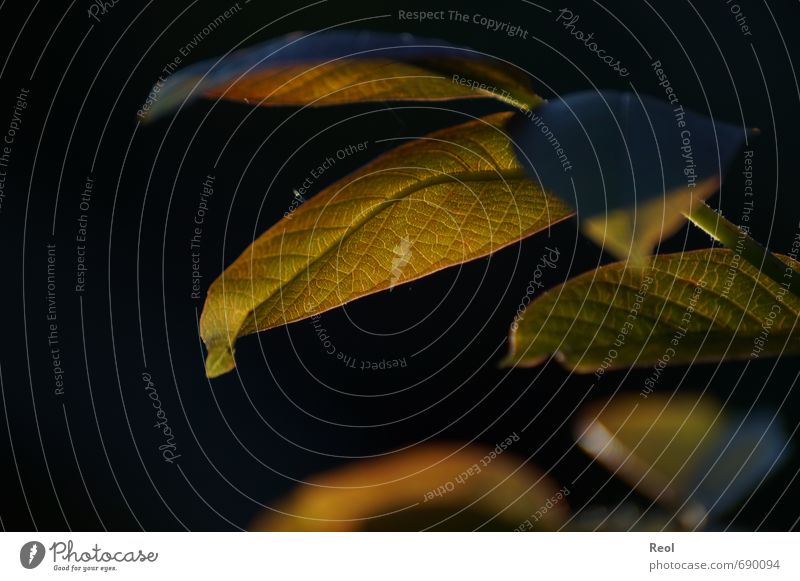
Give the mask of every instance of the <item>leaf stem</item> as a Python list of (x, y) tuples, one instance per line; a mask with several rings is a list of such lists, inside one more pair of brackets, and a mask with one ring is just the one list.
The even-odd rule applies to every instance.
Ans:
[(743, 229), (728, 220), (705, 203), (701, 203), (684, 216), (715, 239), (737, 253), (748, 262), (769, 278), (787, 288), (796, 296), (800, 296), (800, 290), (797, 285), (792, 284), (794, 276), (790, 273), (787, 277), (787, 269), (791, 269), (795, 275), (800, 276), (799, 272), (778, 258), (753, 238)]

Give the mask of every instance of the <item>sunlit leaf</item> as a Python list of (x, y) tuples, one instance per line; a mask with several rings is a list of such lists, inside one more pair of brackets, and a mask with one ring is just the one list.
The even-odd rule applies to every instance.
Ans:
[(683, 214), (716, 192), (720, 178), (739, 150), (746, 134), (743, 128), (715, 121), (651, 97), (614, 91), (572, 93), (560, 99), (555, 99), (516, 119), (510, 133), (520, 145), (521, 157), (531, 175), (546, 188), (574, 205), (584, 233), (617, 257), (641, 261), (659, 241), (675, 233), (684, 222)]
[(534, 185), (518, 164), (502, 128), (511, 113), (500, 113), (432, 134), (426, 138), (411, 141), (383, 155), (359, 171), (331, 185), (265, 232), (212, 284), (201, 318), (201, 333), (209, 352), (205, 368), (210, 378), (234, 368), (233, 343), (238, 337), (312, 316), (352, 300), (488, 254), (542, 230), (571, 214), (569, 208)]
[(534, 107), (543, 101), (531, 90), (528, 75), (517, 68), (473, 50), (457, 47), (440, 40), (415, 37), (411, 35), (358, 31), (329, 31), (292, 34), (193, 65), (171, 75), (154, 86), (142, 112), (143, 118), (152, 119), (170, 111), (187, 101), (198, 97), (221, 98), (261, 105), (319, 106), (371, 101), (419, 101), (489, 97), (516, 104)]
[(297, 486), (286, 499), (273, 508), (265, 510), (252, 525), (253, 530), (271, 531), (436, 530), (515, 530), (531, 520), (534, 529), (553, 530), (563, 522), (568, 511), (568, 503), (554, 481), (508, 450), (472, 445), (459, 449), (455, 445), (427, 444), (382, 457), (357, 461), (314, 477), (310, 482)]
[(656, 508), (650, 508), (644, 511), (632, 503), (626, 503), (610, 509), (600, 506), (591, 506), (570, 517), (561, 530), (570, 531), (608, 531), (612, 532), (625, 531), (647, 532), (664, 531), (680, 531), (680, 527), (671, 516), (664, 511)]
[[(598, 377), (610, 369), (632, 366), (654, 366), (661, 368), (669, 364), (800, 354), (800, 338), (795, 328), (800, 310), (800, 300), (779, 283), (763, 275), (733, 251), (724, 248), (652, 256), (644, 267), (614, 263), (576, 277), (550, 290), (531, 303), (510, 331), (510, 353), (505, 363), (531, 366), (539, 364), (552, 354), (565, 366), (582, 373), (595, 373)], [(783, 256), (787, 264), (787, 283), (799, 276), (798, 264)]]
[(661, 197), (641, 201), (635, 208), (617, 208), (606, 213), (583, 219), (580, 224), (582, 232), (613, 256), (627, 260), (634, 264), (643, 264), (660, 241), (676, 233), (686, 222), (688, 214), (718, 190), (719, 179), (714, 177), (699, 183), (694, 189), (683, 188), (674, 190)]
[(575, 432), (580, 446), (607, 468), (642, 493), (674, 511), (681, 526), (691, 529), (706, 526), (716, 517), (728, 511), (744, 500), (783, 459), (788, 441), (779, 418), (763, 411), (733, 414), (727, 411), (712, 396), (695, 394), (679, 394), (673, 395), (651, 394), (646, 397), (636, 395), (617, 396), (607, 403), (592, 404), (582, 411), (575, 424)]

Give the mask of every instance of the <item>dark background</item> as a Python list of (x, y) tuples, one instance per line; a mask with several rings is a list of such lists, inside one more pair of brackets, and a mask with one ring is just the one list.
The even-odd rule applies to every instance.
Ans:
[[(201, 244), (203, 289), (262, 231), (278, 220), (291, 204), (291, 192), (322, 159), (347, 143), (423, 134), (499, 108), (496, 102), (449, 103), (395, 108), (374, 104), (302, 111), (276, 130), (295, 110), (201, 101), (153, 125), (137, 126), (136, 112), (160, 72), (199, 31), (234, 2), (140, 2), (121, 0), (96, 22), (87, 16), (90, 2), (4, 2), (0, 7), (1, 74), (0, 129), (6, 130), (19, 88), (30, 88), (29, 103), (13, 151), (0, 219), (2, 317), (0, 447), (3, 487), (0, 515), (5, 530), (212, 530), (245, 528), (257, 512), (290, 490), (294, 481), (355, 458), (384, 454), (428, 439), (475, 440), (494, 445), (516, 430), (523, 438), (514, 451), (569, 484), (591, 461), (573, 446), (569, 421), (582, 400), (607, 398), (618, 389), (638, 391), (648, 371), (608, 374), (586, 397), (593, 378), (572, 376), (556, 365), (509, 372), (498, 369), (509, 324), (545, 245), (558, 247), (562, 258), (546, 279), (548, 286), (610, 260), (566, 222), (495, 255), (350, 304), (321, 318), (337, 349), (363, 360), (407, 358), (407, 368), (388, 371), (350, 370), (323, 351), (308, 321), (243, 339), (237, 347), (238, 372), (207, 381), (196, 323), (203, 303), (192, 298), (189, 240), (203, 180), (209, 172), (217, 176)], [(664, 1), (539, 3), (552, 9), (570, 6), (611, 55), (619, 55), (633, 74), (624, 81), (554, 23), (554, 15), (521, 1), (463, 3), (330, 0), (272, 22), (303, 3), (241, 2), (241, 11), (202, 41), (183, 62), (194, 62), (292, 31), (338, 27), (410, 32), (473, 47), (526, 67), (543, 97), (594, 87), (631, 89), (662, 97), (648, 59), (623, 23), (667, 70), (683, 105), (721, 120), (762, 129), (756, 148), (757, 194), (753, 235), (777, 251), (787, 251), (798, 226), (798, 85), (791, 59), (800, 57), (796, 27), (800, 19), (798, 3), (740, 0), (754, 36), (744, 37), (724, 1)], [(668, 369), (658, 389), (710, 390), (733, 407), (779, 409), (790, 432), (798, 425), (797, 358), (752, 361), (735, 392), (730, 389), (746, 368), (739, 363)], [(759, 488), (732, 524), (737, 529), (790, 530), (799, 516), (796, 453)], [(491, 32), (472, 24), (401, 22), (396, 10), (439, 9), (476, 13), (520, 24), (530, 31), (528, 41)], [(58, 323), (66, 382), (64, 395), (54, 394), (46, 321), (47, 244), (56, 243)], [(595, 464), (571, 487), (570, 505), (577, 507), (599, 490), (598, 501), (612, 507), (628, 494), (628, 488)], [(75, 238), (80, 197), (87, 175), (95, 180), (89, 219), (87, 288), (75, 293)], [(165, 464), (156, 448), (161, 441), (141, 377), (150, 373), (176, 437), (180, 460)], [(740, 158), (714, 202), (734, 220), (741, 214)], [(314, 190), (351, 171), (391, 145), (384, 143), (337, 164)], [(708, 237), (688, 227), (664, 244), (663, 251), (708, 246)]]

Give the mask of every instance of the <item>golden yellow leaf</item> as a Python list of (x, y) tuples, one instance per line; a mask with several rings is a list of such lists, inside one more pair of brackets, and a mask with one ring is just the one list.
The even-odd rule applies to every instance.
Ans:
[(405, 144), (385, 154), (358, 171), (329, 186), (265, 232), (211, 285), (201, 318), (201, 334), (209, 351), (205, 369), (211, 378), (234, 368), (233, 343), (241, 336), (300, 320), (339, 306), (347, 302), (488, 254), (544, 229), (573, 213), (564, 203), (548, 195), (526, 177), (505, 134), (504, 125), (511, 113), (501, 113), (440, 131)]

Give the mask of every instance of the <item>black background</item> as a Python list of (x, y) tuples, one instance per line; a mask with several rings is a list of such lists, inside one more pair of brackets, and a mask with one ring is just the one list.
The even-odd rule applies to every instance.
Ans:
[[(375, 104), (301, 111), (283, 125), (294, 110), (200, 101), (153, 125), (137, 125), (136, 113), (159, 73), (198, 32), (234, 2), (137, 2), (121, 0), (96, 22), (87, 16), (88, 0), (72, 2), (4, 2), (0, 10), (1, 75), (0, 130), (9, 122), (19, 88), (30, 89), (29, 103), (13, 151), (0, 221), (2, 267), (2, 412), (0, 416), (1, 524), (5, 530), (211, 530), (245, 528), (259, 510), (288, 492), (294, 481), (354, 458), (384, 454), (428, 439), (475, 440), (494, 445), (516, 430), (523, 437), (513, 452), (549, 471), (559, 482), (570, 483), (591, 461), (573, 446), (569, 421), (583, 400), (608, 398), (617, 389), (638, 391), (647, 371), (609, 374), (588, 394), (592, 378), (571, 375), (556, 365), (509, 372), (498, 368), (510, 322), (545, 246), (558, 247), (562, 258), (545, 280), (551, 286), (610, 259), (566, 222), (495, 255), (353, 303), (322, 317), (336, 348), (363, 360), (407, 358), (408, 367), (389, 371), (350, 370), (324, 352), (308, 321), (243, 339), (238, 345), (237, 371), (210, 382), (205, 377), (196, 321), (203, 303), (191, 298), (191, 255), (188, 245), (203, 180), (211, 172), (217, 177), (201, 244), (203, 289), (258, 235), (281, 217), (291, 204), (291, 192), (320, 161), (346, 144), (369, 140), (368, 151), (336, 164), (315, 189), (351, 171), (392, 145), (374, 140), (423, 134), (499, 108), (493, 101), (393, 107)], [(753, 234), (776, 251), (787, 251), (798, 227), (798, 83), (791, 59), (798, 58), (798, 3), (740, 0), (754, 36), (744, 37), (724, 1), (673, 1), (539, 3), (552, 9), (569, 6), (612, 54), (619, 55), (633, 74), (623, 80), (554, 23), (554, 15), (521, 1), (458, 3), (330, 0), (271, 22), (304, 4), (252, 1), (191, 51), (186, 64), (292, 31), (337, 27), (409, 32), (473, 47), (523, 66), (534, 76), (536, 89), (545, 97), (595, 87), (640, 91), (662, 97), (648, 58), (623, 23), (666, 68), (684, 106), (729, 122), (762, 129), (755, 147), (757, 196)], [(734, 407), (779, 408), (790, 432), (798, 425), (797, 358), (752, 361), (736, 391), (730, 390), (745, 368), (743, 362), (668, 369), (658, 389), (709, 390)], [(759, 488), (731, 526), (786, 531), (797, 524), (800, 458), (796, 454)], [(57, 309), (66, 381), (65, 395), (55, 396), (47, 337), (46, 244), (57, 246)], [(422, 23), (398, 21), (397, 10), (440, 9), (477, 13), (519, 24), (531, 31), (526, 41), (459, 22)], [(612, 507), (628, 494), (628, 488), (594, 464), (571, 488), (570, 504), (579, 508), (590, 496)], [(87, 291), (75, 293), (75, 238), (80, 197), (87, 175), (96, 183), (90, 209)], [(152, 406), (144, 390), (143, 371), (152, 375), (182, 456), (174, 465), (160, 459)], [(741, 212), (741, 157), (713, 202), (735, 221)], [(662, 245), (662, 251), (708, 246), (708, 237), (688, 227)]]

